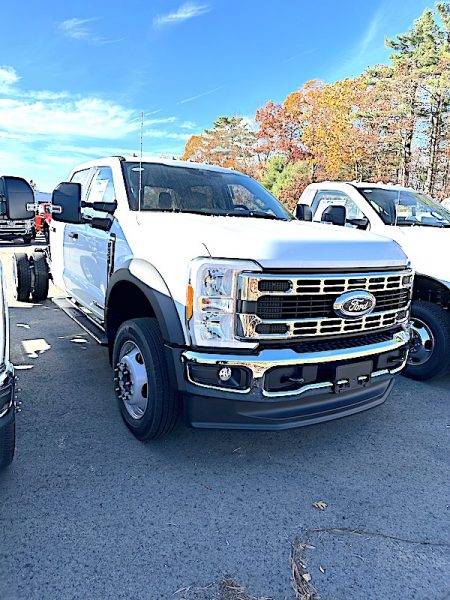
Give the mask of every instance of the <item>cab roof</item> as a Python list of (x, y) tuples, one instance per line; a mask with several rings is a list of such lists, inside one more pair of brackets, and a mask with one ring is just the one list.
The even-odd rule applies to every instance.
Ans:
[(324, 186), (344, 187), (348, 185), (358, 189), (361, 188), (375, 188), (391, 190), (406, 191), (414, 191), (413, 188), (402, 186), (398, 184), (390, 183), (376, 182), (378, 183), (371, 182), (357, 181), (340, 181), (324, 180), (326, 181), (316, 182), (309, 185), (315, 188), (320, 188)]
[[(218, 166), (190, 161), (186, 161), (149, 156), (144, 155), (142, 158), (142, 163), (147, 163), (195, 169), (207, 170), (226, 173), (238, 173), (238, 171)], [(140, 162), (141, 158), (137, 156), (109, 156), (91, 160), (76, 166), (76, 170), (99, 166), (110, 166), (117, 161)]]

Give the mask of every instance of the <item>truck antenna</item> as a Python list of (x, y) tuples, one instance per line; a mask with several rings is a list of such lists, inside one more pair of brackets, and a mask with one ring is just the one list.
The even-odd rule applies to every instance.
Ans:
[(142, 196), (142, 169), (143, 147), (143, 139), (144, 117), (144, 113), (142, 110), (141, 114), (141, 118), (140, 139), (140, 148), (139, 171), (139, 179), (138, 202), (138, 212), (142, 211), (141, 210)]

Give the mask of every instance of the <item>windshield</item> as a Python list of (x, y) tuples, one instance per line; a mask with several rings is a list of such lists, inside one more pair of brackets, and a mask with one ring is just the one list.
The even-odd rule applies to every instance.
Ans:
[(450, 212), (444, 208), (427, 195), (410, 190), (401, 190), (377, 188), (358, 188), (358, 191), (364, 196), (379, 215), (386, 225), (411, 226), (450, 227)]
[(251, 178), (238, 173), (221, 172), (207, 169), (173, 166), (151, 163), (124, 162), (123, 167), (127, 184), (131, 210), (139, 210), (139, 185), (142, 184), (141, 211), (182, 212), (239, 217), (250, 217), (287, 220), (293, 220), (292, 214), (261, 185)]

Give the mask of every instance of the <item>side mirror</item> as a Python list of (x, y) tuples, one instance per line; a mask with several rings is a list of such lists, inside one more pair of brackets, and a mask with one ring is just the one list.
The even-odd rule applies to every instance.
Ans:
[(81, 215), (81, 184), (70, 182), (62, 182), (54, 189), (52, 196), (52, 218), (56, 221), (68, 223), (79, 224), (82, 222)]
[(323, 211), (321, 219), (322, 222), (330, 223), (341, 226), (345, 226), (346, 222), (346, 207), (339, 205), (330, 205)]
[(34, 193), (30, 185), (22, 178), (10, 176), (2, 176), (0, 179), (0, 218), (14, 220), (22, 220), (33, 219), (35, 215)]
[(107, 214), (113, 214), (115, 211), (117, 207), (117, 203), (118, 202), (115, 201), (111, 202), (94, 202), (92, 205), (93, 209), (97, 211), (109, 213)]
[(311, 208), (309, 205), (305, 204), (297, 204), (295, 212), (295, 215), (298, 220), (307, 221), (312, 221), (312, 217), (313, 217)]
[(368, 218), (364, 217), (361, 218), (349, 219), (348, 218), (347, 222), (359, 229), (360, 229), (364, 230), (368, 228), (369, 224), (369, 222)]

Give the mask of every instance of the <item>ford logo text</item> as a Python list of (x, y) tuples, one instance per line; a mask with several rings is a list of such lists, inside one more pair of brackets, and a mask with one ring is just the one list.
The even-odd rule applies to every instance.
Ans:
[(333, 308), (335, 312), (339, 317), (347, 319), (357, 319), (369, 314), (374, 310), (376, 303), (376, 299), (371, 293), (364, 291), (352, 291), (343, 294), (336, 299), (333, 305)]

